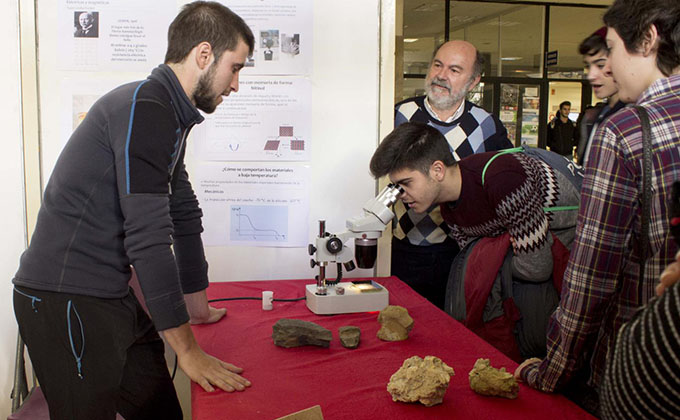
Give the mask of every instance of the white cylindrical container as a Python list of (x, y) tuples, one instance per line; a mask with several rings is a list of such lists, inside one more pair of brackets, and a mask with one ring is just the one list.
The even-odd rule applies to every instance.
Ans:
[(273, 291), (263, 291), (262, 294), (262, 309), (265, 310), (272, 310), (273, 308)]

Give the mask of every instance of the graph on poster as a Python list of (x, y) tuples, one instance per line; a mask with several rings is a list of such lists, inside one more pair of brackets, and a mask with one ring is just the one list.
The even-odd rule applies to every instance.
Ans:
[(233, 241), (264, 242), (279, 241), (283, 242), (288, 240), (288, 206), (282, 206), (240, 205), (236, 206), (231, 206), (230, 217), (230, 239)]

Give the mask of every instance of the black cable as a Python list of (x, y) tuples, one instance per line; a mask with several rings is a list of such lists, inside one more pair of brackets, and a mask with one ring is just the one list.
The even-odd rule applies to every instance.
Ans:
[(177, 369), (178, 363), (178, 359), (176, 353), (175, 356), (175, 361), (173, 371), (170, 379), (174, 381), (175, 376)]
[[(238, 300), (262, 300), (262, 298), (260, 297), (235, 297), (231, 298), (225, 298), (213, 299), (207, 301), (210, 303), (223, 301)], [(273, 301), (283, 302), (287, 302), (304, 300), (307, 298), (305, 297), (299, 297), (301, 298), (285, 299), (273, 299)]]
[[(241, 300), (262, 300), (262, 297), (235, 297), (231, 298), (224, 298), (214, 299), (208, 300), (208, 303), (218, 302), (222, 301)], [(290, 302), (297, 301), (306, 300), (306, 297), (299, 297), (301, 298), (285, 299), (273, 299), (273, 301), (282, 302)], [(175, 355), (175, 361), (173, 371), (171, 376), (171, 380), (175, 381), (174, 380), (177, 369), (178, 363), (177, 355)]]

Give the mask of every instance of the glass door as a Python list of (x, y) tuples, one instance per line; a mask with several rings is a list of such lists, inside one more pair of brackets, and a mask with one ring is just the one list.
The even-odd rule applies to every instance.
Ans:
[(571, 103), (570, 108), (569, 119), (576, 122), (581, 111), (583, 91), (583, 82), (579, 81), (574, 82), (570, 81), (550, 81), (549, 84), (550, 94), (548, 98), (548, 115), (547, 122), (549, 122), (559, 114), (559, 106), (562, 102), (567, 101)]
[(486, 110), (491, 113), (493, 112), (494, 92), (494, 84), (490, 83), (480, 82), (477, 86), (470, 91), (467, 96), (467, 100)]
[(539, 143), (539, 124), (540, 102), (541, 87), (539, 83), (533, 84), (500, 83), (500, 101), (499, 118), (505, 127), (508, 133), (508, 137), (514, 145), (519, 146), (525, 144), (534, 147), (538, 147)]

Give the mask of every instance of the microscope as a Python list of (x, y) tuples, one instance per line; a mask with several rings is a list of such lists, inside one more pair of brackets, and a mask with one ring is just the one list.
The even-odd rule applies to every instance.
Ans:
[[(314, 243), (308, 246), (309, 255), (315, 257), (310, 260), (311, 267), (319, 266), (319, 273), (316, 277), (316, 284), (306, 285), (306, 304), (311, 311), (317, 314), (335, 314), (374, 311), (379, 311), (385, 308), (389, 302), (388, 290), (374, 281), (368, 280), (342, 282), (342, 270), (350, 271), (355, 268), (352, 251), (347, 245), (348, 241), (354, 240), (354, 258), (359, 268), (373, 268), (377, 255), (377, 242), (383, 231), (394, 216), (391, 207), (397, 200), (398, 196), (405, 191), (397, 184), (389, 184), (379, 194), (364, 205), (362, 215), (348, 219), (346, 225), (347, 230), (337, 234), (326, 233), (325, 220), (319, 220), (319, 234)], [(337, 276), (334, 280), (326, 278), (326, 266), (337, 263)]]

